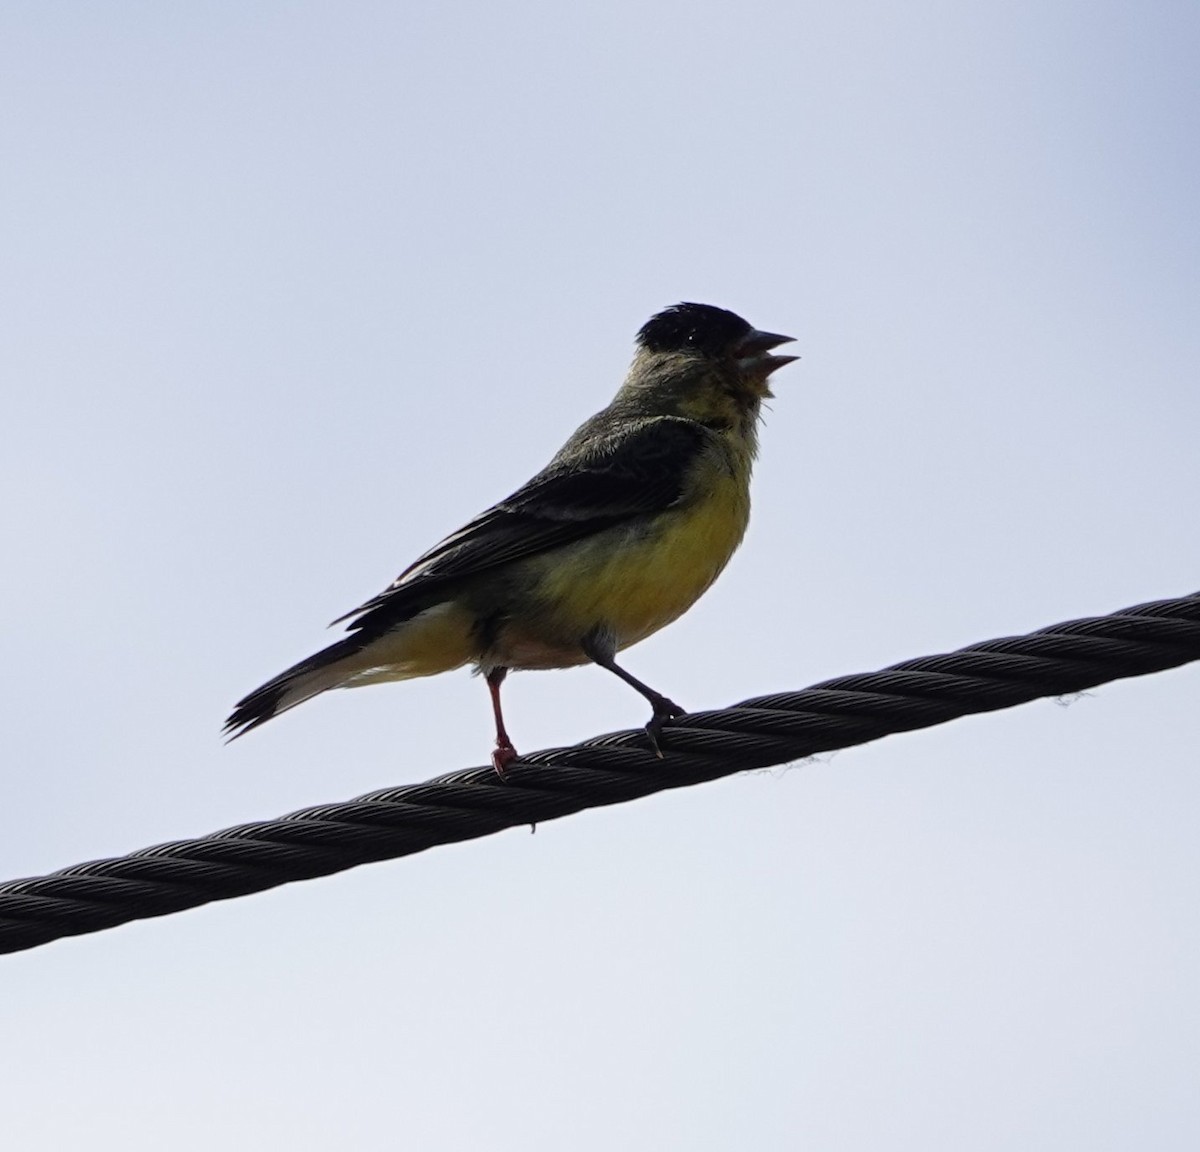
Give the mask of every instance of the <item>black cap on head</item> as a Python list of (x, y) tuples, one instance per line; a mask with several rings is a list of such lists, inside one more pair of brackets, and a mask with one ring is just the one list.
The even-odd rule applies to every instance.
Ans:
[(652, 317), (639, 331), (636, 338), (639, 346), (653, 352), (665, 352), (695, 349), (710, 355), (719, 355), (730, 350), (752, 330), (752, 326), (734, 313), (714, 306), (694, 303), (680, 303), (664, 310)]

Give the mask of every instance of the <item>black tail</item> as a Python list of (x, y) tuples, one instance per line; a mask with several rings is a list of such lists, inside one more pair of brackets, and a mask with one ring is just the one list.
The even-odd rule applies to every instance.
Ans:
[(351, 678), (352, 670), (337, 668), (343, 661), (361, 652), (365, 645), (362, 636), (353, 636), (336, 643), (291, 667), (258, 688), (239, 701), (223, 727), (223, 734), (232, 740), (261, 725), (282, 712), (330, 688), (337, 687)]

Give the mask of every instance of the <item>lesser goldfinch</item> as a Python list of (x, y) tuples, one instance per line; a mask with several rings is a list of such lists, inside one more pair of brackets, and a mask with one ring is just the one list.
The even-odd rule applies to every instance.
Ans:
[(758, 330), (729, 310), (684, 302), (654, 315), (637, 333), (635, 357), (614, 401), (579, 427), (541, 473), (415, 560), (386, 590), (333, 623), (349, 620), (350, 635), (288, 669), (239, 701), (224, 728), (233, 739), (327, 689), (431, 675), (472, 664), (489, 686), (497, 734), (492, 763), (500, 774), (517, 755), (503, 722), (499, 689), (509, 670), (564, 668), (593, 662), (617, 675), (651, 702), (652, 716), (646, 727), (654, 749), (663, 720), (685, 714), (682, 708), (617, 665), (615, 655), (680, 617), (713, 582), (741, 542), (750, 514), (749, 488), (761, 402), (772, 396), (767, 379), (796, 358), (771, 352), (794, 338)]

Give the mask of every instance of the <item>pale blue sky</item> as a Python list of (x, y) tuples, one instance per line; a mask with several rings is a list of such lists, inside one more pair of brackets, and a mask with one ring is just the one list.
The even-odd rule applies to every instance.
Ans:
[[(1200, 13), (1192, 3), (641, 3), (579, 9), (559, 4), (21, 4), (0, 12), (0, 326), (4, 755), (0, 760), (0, 879), (29, 875), (484, 762), (491, 744), (486, 690), (466, 675), (325, 696), (228, 748), (217, 732), (234, 699), (328, 639), (323, 624), (380, 589), (419, 552), (528, 477), (616, 388), (646, 316), (683, 298), (717, 303), (797, 338), (802, 362), (780, 375), (765, 429), (750, 536), (723, 579), (684, 620), (627, 654), (630, 668), (689, 707), (705, 707), (1199, 588)], [(26, 1152), (90, 1149), (666, 1149), (1193, 1149), (1200, 1140), (1200, 837), (1200, 669), (1190, 668), (723, 782), (0, 959), (0, 1096), (7, 1144)], [(605, 672), (515, 676), (505, 692), (517, 746), (532, 750), (643, 722), (643, 703)]]

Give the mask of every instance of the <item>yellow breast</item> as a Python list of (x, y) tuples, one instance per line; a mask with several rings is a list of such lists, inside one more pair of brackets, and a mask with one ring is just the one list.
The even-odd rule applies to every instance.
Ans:
[(615, 633), (618, 648), (628, 647), (652, 634), (684, 613), (719, 575), (743, 538), (749, 518), (748, 485), (724, 474), (711, 485), (706, 495), (688, 506), (662, 514), (649, 525), (612, 530), (538, 559), (538, 581), (541, 624), (532, 635), (519, 626), (509, 638), (514, 666), (545, 667), (585, 661), (564, 659), (567, 653), (558, 649), (560, 643), (574, 651), (579, 637), (600, 626)]

